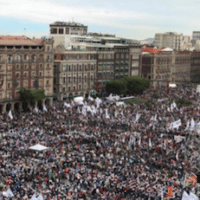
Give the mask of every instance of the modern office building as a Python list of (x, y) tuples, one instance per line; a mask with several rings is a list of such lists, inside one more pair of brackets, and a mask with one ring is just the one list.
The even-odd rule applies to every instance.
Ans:
[(189, 50), (191, 47), (191, 41), (190, 36), (182, 35), (184, 34), (179, 34), (172, 32), (168, 32), (164, 33), (156, 33), (155, 36), (155, 40), (154, 44), (157, 48), (168, 47), (173, 49), (174, 50), (181, 50), (181, 51), (185, 50)]
[(40, 39), (31, 39), (25, 36), (0, 36), (0, 100), (0, 111), (5, 111), (17, 109), (22, 108), (22, 106), (28, 106), (23, 104), (19, 100), (19, 90), (22, 88), (34, 89), (39, 88), (45, 90), (45, 94), (50, 97), (47, 100), (50, 105), (52, 101), (53, 85), (53, 40), (44, 38)]
[(55, 42), (54, 43), (54, 47), (56, 47), (58, 45), (64, 45), (66, 48), (69, 47), (72, 42), (74, 42), (75, 38), (83, 36), (84, 39), (87, 35), (88, 27), (82, 24), (73, 22), (62, 22), (58, 21), (51, 24), (50, 25), (50, 37), (53, 37)]

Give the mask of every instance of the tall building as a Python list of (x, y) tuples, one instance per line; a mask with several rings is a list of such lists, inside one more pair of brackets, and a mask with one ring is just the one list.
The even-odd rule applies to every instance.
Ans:
[(144, 54), (143, 52), (142, 59), (142, 66), (141, 73), (142, 77), (148, 78), (151, 82), (152, 86), (167, 86), (168, 83), (175, 83), (179, 84), (180, 83), (189, 82), (191, 78), (190, 75), (190, 66), (191, 52), (187, 51), (173, 51), (172, 49), (166, 48), (165, 49), (161, 49), (155, 53), (154, 52), (156, 51), (148, 51), (152, 53), (147, 53), (146, 49)]
[(19, 93), (18, 93), (21, 88), (35, 89), (37, 88), (44, 89), (46, 95), (50, 97), (46, 99), (50, 105), (52, 100), (53, 86), (53, 40), (44, 38), (42, 39), (31, 39), (27, 37), (23, 36), (0, 36), (0, 86), (0, 111), (5, 111), (17, 109), (27, 106), (23, 104), (19, 101)]
[[(116, 37), (113, 35), (104, 34), (99, 35), (95, 33), (86, 34), (86, 28), (84, 34), (80, 33), (76, 35), (63, 34), (63, 40), (59, 35), (51, 34), (53, 36), (55, 45), (54, 46), (55, 53), (54, 68), (54, 91), (58, 96), (61, 101), (71, 96), (81, 95), (82, 96), (87, 96), (92, 93), (94, 93), (97, 85), (100, 90), (104, 88), (106, 83), (114, 79), (118, 79), (124, 76), (139, 76), (141, 67), (141, 46), (138, 41)], [(71, 26), (63, 22), (57, 22), (50, 25), (51, 32), (55, 33), (54, 28), (59, 32), (60, 26), (64, 31), (64, 26)], [(66, 43), (66, 38), (67, 36), (70, 42)], [(81, 27), (84, 29), (85, 26)]]
[(191, 81), (198, 82), (199, 84), (200, 80), (200, 51), (196, 51), (196, 50), (192, 52), (191, 53)]
[(50, 37), (53, 37), (55, 42), (54, 43), (54, 47), (58, 46), (59, 45), (65, 45), (66, 49), (68, 47), (70, 47), (70, 45), (74, 40), (74, 39), (78, 37), (85, 36), (87, 35), (88, 27), (82, 24), (73, 22), (62, 22), (58, 21), (51, 24), (50, 25)]
[(86, 50), (67, 50), (62, 46), (57, 46), (55, 49), (54, 72), (54, 91), (58, 96), (60, 100), (66, 99), (66, 98), (79, 95), (88, 97), (88, 95), (96, 92), (97, 81), (100, 90), (105, 87), (106, 82), (126, 76), (140, 76), (141, 54), (141, 46), (137, 44), (129, 46), (130, 45), (105, 45), (91, 44), (86, 47)]
[(192, 39), (195, 40), (200, 40), (200, 31), (193, 31)]
[(97, 65), (96, 60), (96, 52), (94, 51), (68, 51), (64, 50), (64, 51), (60, 50), (59, 50), (58, 46), (56, 50), (55, 48), (54, 70), (54, 93), (56, 93), (59, 99), (60, 100), (64, 100), (69, 97), (78, 96), (87, 96), (93, 92), (95, 92), (96, 76)]
[(155, 40), (154, 45), (159, 48), (166, 47), (172, 48), (174, 50), (189, 50), (191, 47), (191, 41), (190, 36), (186, 36), (182, 34), (178, 34), (173, 32), (168, 32), (166, 33), (156, 33), (155, 36)]

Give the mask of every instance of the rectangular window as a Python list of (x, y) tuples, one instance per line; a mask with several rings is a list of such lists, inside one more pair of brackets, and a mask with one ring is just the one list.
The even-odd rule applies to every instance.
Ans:
[(70, 81), (71, 77), (68, 77), (69, 81), (70, 84), (71, 79)]
[(85, 83), (87, 80), (85, 75), (85, 77)]
[(59, 34), (63, 34), (63, 28), (59, 28)]
[(51, 28), (51, 34), (57, 34), (57, 28)]
[(70, 89), (72, 88), (68, 87), (68, 91), (70, 91)]
[(69, 28), (66, 28), (66, 34), (69, 34)]
[(76, 77), (74, 77), (74, 84), (76, 81)]
[(79, 85), (79, 90), (81, 90), (81, 85)]
[(63, 83), (65, 83), (65, 77), (63, 77)]
[(79, 76), (79, 82), (81, 82), (81, 76)]
[(69, 71), (71, 71), (71, 66), (69, 64)]
[(79, 68), (80, 72), (82, 70), (82, 66), (80, 64)]

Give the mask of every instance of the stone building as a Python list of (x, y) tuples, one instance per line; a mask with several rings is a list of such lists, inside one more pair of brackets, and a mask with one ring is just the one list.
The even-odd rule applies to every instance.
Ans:
[(21, 109), (27, 107), (27, 105), (23, 104), (19, 101), (19, 90), (22, 88), (34, 89), (37, 88), (44, 89), (46, 96), (49, 96), (46, 101), (50, 105), (52, 100), (53, 86), (53, 40), (44, 38), (42, 39), (31, 39), (27, 37), (23, 36), (0, 36), (0, 111), (3, 112), (10, 110), (14, 110)]
[(191, 81), (198, 82), (199, 84), (200, 80), (200, 51), (195, 51), (191, 52), (191, 70), (190, 74), (191, 78)]
[(180, 83), (189, 82), (190, 80), (190, 63), (191, 53), (187, 51), (174, 51), (167, 49), (163, 49), (165, 50), (161, 50), (157, 53), (151, 53), (146, 54), (146, 53), (142, 55), (142, 64), (141, 73), (142, 77), (148, 78), (151, 82), (151, 85), (155, 87), (156, 86), (167, 86), (168, 83), (174, 83), (178, 84)]
[(95, 92), (96, 76), (96, 71), (97, 67), (96, 65), (97, 55), (95, 51), (68, 51), (62, 50), (62, 47), (58, 47), (55, 49), (54, 70), (54, 91), (58, 96), (59, 100), (64, 100), (68, 97), (77, 96), (88, 96), (90, 93)]

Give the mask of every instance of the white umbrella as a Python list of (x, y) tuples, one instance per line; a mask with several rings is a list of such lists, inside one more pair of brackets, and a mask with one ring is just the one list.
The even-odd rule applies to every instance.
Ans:
[(39, 144), (36, 144), (36, 145), (29, 147), (29, 149), (39, 151), (41, 151), (49, 149), (49, 148)]

